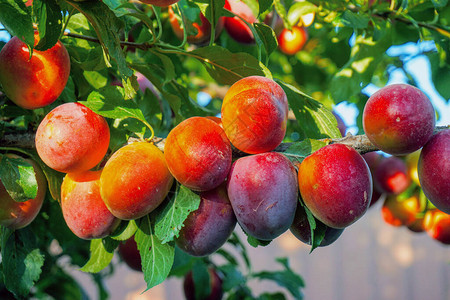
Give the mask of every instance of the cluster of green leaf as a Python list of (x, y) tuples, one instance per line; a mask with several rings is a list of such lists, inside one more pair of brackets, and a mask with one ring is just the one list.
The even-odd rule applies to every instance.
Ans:
[[(352, 101), (362, 108), (366, 99), (360, 89), (370, 83), (384, 84), (388, 76), (386, 70), (389, 65), (402, 66), (401, 59), (387, 56), (386, 51), (390, 46), (423, 40), (434, 40), (437, 48), (429, 53), (436, 89), (448, 100), (450, 92), (446, 79), (449, 72), (449, 15), (450, 9), (446, 0), (411, 1), (355, 0), (342, 1), (244, 0), (258, 16), (260, 22), (250, 25), (256, 41), (252, 46), (236, 43), (224, 30), (215, 40), (216, 32), (212, 30), (210, 42), (202, 46), (186, 44), (186, 36), (193, 31), (192, 22), (196, 22), (201, 11), (214, 26), (222, 16), (234, 16), (223, 7), (226, 0), (182, 0), (175, 6), (178, 19), (186, 29), (183, 40), (178, 40), (170, 27), (167, 10), (125, 0), (84, 1), (60, 0), (34, 0), (32, 7), (26, 7), (22, 0), (5, 0), (0, 2), (0, 22), (9, 33), (19, 37), (31, 48), (41, 51), (52, 47), (60, 38), (71, 56), (71, 72), (68, 84), (58, 100), (50, 106), (31, 111), (16, 107), (4, 95), (0, 95), (0, 137), (9, 134), (33, 134), (41, 120), (52, 108), (64, 102), (80, 101), (108, 120), (111, 130), (110, 152), (117, 150), (131, 137), (148, 138), (155, 136), (164, 138), (175, 125), (188, 117), (214, 115), (220, 112), (221, 95), (219, 87), (225, 87), (246, 76), (259, 75), (275, 79), (285, 90), (295, 120), (289, 120), (287, 141), (302, 140), (292, 145), (283, 153), (295, 163), (299, 163), (308, 155), (328, 143), (317, 139), (341, 137), (330, 107), (342, 101)], [(148, 289), (162, 282), (169, 276), (183, 276), (192, 268), (197, 274), (193, 280), (204, 281), (205, 270), (212, 260), (192, 258), (178, 251), (173, 243), (189, 212), (198, 208), (200, 197), (185, 187), (177, 185), (162, 206), (144, 218), (122, 223), (115, 233), (107, 238), (88, 242), (79, 240), (66, 227), (57, 201), (63, 175), (48, 168), (39, 159), (34, 150), (0, 145), (1, 152), (17, 152), (30, 156), (40, 164), (49, 182), (50, 194), (39, 217), (27, 228), (13, 232), (3, 229), (1, 246), (3, 283), (18, 297), (26, 297), (31, 290), (36, 297), (47, 294), (56, 298), (62, 288), (66, 299), (79, 299), (84, 292), (59, 263), (62, 257), (69, 257), (71, 264), (91, 273), (99, 286), (100, 298), (106, 297), (101, 277), (113, 272), (112, 258), (119, 243), (134, 236), (141, 252), (144, 276)], [(227, 242), (240, 252), (248, 273), (244, 275), (236, 258), (228, 251), (221, 249), (216, 254), (223, 256), (228, 263), (217, 267), (224, 277), (224, 289), (232, 300), (254, 297), (245, 282), (251, 279), (275, 280), (297, 299), (301, 298), (302, 280), (290, 270), (287, 260), (278, 260), (284, 269), (280, 271), (253, 273), (243, 244), (234, 236)], [(280, 16), (286, 29), (296, 25), (303, 14), (315, 12), (315, 23), (308, 28), (309, 38), (304, 50), (293, 56), (286, 56), (277, 50), (276, 34), (271, 27), (263, 22), (267, 15), (274, 12)], [(35, 195), (37, 187), (29, 165), (20, 165), (0, 154), (0, 178), (14, 199), (22, 201)], [(313, 249), (320, 243), (324, 233), (307, 209), (312, 232)], [(139, 72), (152, 82), (154, 89), (139, 91), (135, 72)], [(195, 100), (200, 90), (210, 93), (213, 100), (203, 108)], [(260, 295), (260, 299), (282, 299), (282, 293)], [(253, 246), (268, 244), (248, 236), (248, 243)], [(40, 42), (34, 47), (33, 29), (39, 30)], [(62, 249), (57, 254), (53, 253), (54, 242)]]

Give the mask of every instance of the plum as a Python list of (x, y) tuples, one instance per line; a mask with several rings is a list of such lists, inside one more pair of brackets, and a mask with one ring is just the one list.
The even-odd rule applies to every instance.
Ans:
[(265, 153), (244, 157), (237, 159), (231, 168), (227, 184), (228, 195), (235, 214), (239, 223), (246, 233), (256, 238), (263, 240), (272, 240), (284, 232), (289, 228), (293, 221), (297, 204), (298, 194), (298, 189), (296, 173), (294, 168), (290, 161), (282, 154), (274, 152)]
[(181, 230), (177, 239), (176, 243), (179, 248), (193, 256), (205, 256), (211, 254), (220, 248), (227, 240), (235, 228), (236, 223), (236, 219), (228, 197), (225, 185), (222, 185), (213, 190), (200, 193), (201, 201), (198, 209), (190, 213), (184, 222), (184, 226)]
[(351, 147), (341, 144), (332, 144), (322, 148), (305, 158), (299, 167), (299, 171), (298, 175), (300, 194), (305, 204), (316, 218), (326, 225), (335, 228), (344, 228), (350, 225), (363, 216), (368, 208), (371, 201), (372, 189), (372, 181), (369, 169), (365, 161), (359, 153)]
[(450, 133), (450, 129), (446, 129), (434, 135), (430, 140), (423, 148), (420, 155), (418, 165), (418, 175), (421, 186), (426, 196), (437, 208), (446, 213), (450, 214)]

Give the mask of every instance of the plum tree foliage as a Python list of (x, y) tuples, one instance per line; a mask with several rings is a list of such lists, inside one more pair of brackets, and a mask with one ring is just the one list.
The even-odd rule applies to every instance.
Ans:
[[(264, 104), (258, 107), (257, 117), (239, 117), (244, 133), (239, 142), (249, 143), (248, 134), (278, 134), (279, 138), (273, 148), (289, 159), (286, 163), (296, 167), (308, 156), (328, 144), (343, 143), (362, 153), (378, 150), (363, 134), (362, 113), (368, 98), (362, 91), (369, 83), (384, 87), (393, 67), (404, 70), (412, 86), (415, 80), (404, 66), (407, 61), (385, 54), (391, 46), (428, 41), (434, 44), (420, 53), (429, 59), (435, 89), (446, 99), (450, 99), (450, 7), (447, 0), (348, 0), (344, 1), (246, 0), (237, 1), (213, 0), (146, 1), (110, 0), (1, 0), (0, 5), (0, 30), (23, 42), (20, 62), (5, 51), (0, 56), (0, 185), (14, 201), (21, 202), (37, 197), (37, 184), (42, 181), (27, 160), (32, 159), (42, 168), (48, 188), (41, 211), (30, 225), (20, 229), (1, 226), (1, 293), (12, 293), (16, 298), (79, 299), (85, 294), (83, 288), (58, 263), (64, 258), (81, 271), (90, 273), (97, 284), (99, 299), (109, 298), (102, 282), (104, 278), (114, 272), (114, 256), (119, 245), (132, 238), (136, 241), (143, 275), (149, 289), (161, 283), (169, 276), (184, 277), (189, 271), (195, 285), (195, 298), (202, 299), (209, 295), (210, 269), (214, 267), (221, 280), (221, 288), (228, 299), (285, 299), (281, 292), (254, 295), (246, 283), (251, 280), (273, 280), (297, 299), (301, 299), (304, 282), (289, 266), (287, 259), (277, 258), (282, 270), (254, 272), (245, 246), (265, 246), (282, 231), (289, 229), (294, 213), (291, 207), (277, 207), (276, 211), (288, 210), (292, 217), (284, 220), (273, 236), (259, 240), (250, 233), (265, 230), (261, 220), (274, 217), (268, 213), (242, 227), (249, 228), (247, 244), (234, 232), (226, 242), (234, 251), (197, 241), (202, 248), (215, 249), (211, 256), (193, 257), (175, 246), (184, 222), (200, 205), (201, 197), (198, 193), (172, 179), (162, 158), (165, 139), (178, 124), (192, 117), (216, 116), (221, 113), (222, 102), (230, 86), (244, 78), (267, 78), (265, 85), (243, 86), (235, 98), (273, 99), (287, 99), (289, 114), (283, 105), (279, 128), (263, 128)], [(35, 135), (40, 122), (57, 106), (76, 101), (105, 119), (110, 130), (107, 154), (101, 163), (96, 156), (94, 172), (100, 170), (117, 150), (134, 140), (153, 143), (158, 162), (163, 202), (144, 214), (123, 218), (107, 237), (82, 240), (66, 225), (61, 208), (61, 186), (65, 174), (54, 170), (45, 164), (36, 150)], [(115, 164), (132, 179), (122, 188), (115, 168), (99, 180), (101, 195), (114, 191), (115, 205), (122, 207), (121, 193), (131, 185), (127, 198), (140, 203), (139, 192), (147, 177), (139, 174), (139, 168), (147, 168), (138, 153), (131, 151)], [(54, 80), (53, 63), (57, 58), (45, 56), (46, 51), (57, 45), (64, 45), (70, 57), (70, 66), (60, 72), (70, 74), (59, 97), (48, 106), (20, 106), (17, 91), (26, 93), (28, 102), (40, 97), (49, 87), (45, 80), (49, 76)], [(324, 237), (328, 227), (317, 219), (300, 197), (295, 179), (283, 192), (294, 186), (293, 194), (303, 213), (303, 239), (314, 248), (326, 244)], [(211, 133), (201, 135), (197, 146), (201, 159), (189, 165), (186, 153), (191, 133), (184, 137), (180, 132), (175, 143), (182, 150), (174, 152), (170, 167), (182, 170), (195, 169), (196, 165), (208, 166), (208, 159), (215, 148), (203, 145)], [(361, 135), (342, 137), (331, 108), (344, 101), (354, 103), (359, 110), (358, 124)], [(289, 49), (302, 49), (286, 55), (278, 47), (277, 34), (282, 26), (288, 30), (305, 25), (305, 15), (314, 16), (312, 25), (302, 28), (308, 35), (302, 46), (288, 45)], [(202, 121), (224, 137), (241, 107), (238, 101), (235, 107), (225, 109), (227, 124), (212, 118), (223, 130), (211, 121)], [(67, 149), (73, 150), (93, 135), (71, 124)], [(267, 189), (250, 196), (252, 186), (238, 186), (260, 205), (268, 195), (277, 194), (281, 188), (266, 183)], [(245, 43), (232, 35), (241, 28), (249, 29)], [(407, 198), (421, 189), (416, 183), (398, 197)], [(48, 125), (45, 132), (47, 139), (55, 138), (60, 132)], [(189, 43), (199, 30), (206, 30), (201, 42)], [(169, 16), (168, 5), (172, 19), (176, 19), (181, 29), (174, 33)], [(207, 104), (197, 101), (202, 92), (210, 95), (211, 99)], [(368, 208), (371, 189), (366, 188), (363, 212)], [(228, 187), (228, 194), (244, 181), (233, 177), (233, 187)], [(233, 160), (248, 155), (233, 148)], [(283, 177), (273, 169), (263, 176)], [(277, 206), (277, 201), (268, 201), (267, 211)], [(226, 263), (216, 264), (214, 256), (224, 257)], [(242, 211), (250, 211), (232, 195)], [(197, 217), (195, 225), (204, 229), (201, 217)], [(252, 163), (242, 173), (253, 173)], [(10, 159), (11, 153), (28, 159)], [(255, 118), (257, 122), (250, 127), (246, 122)], [(276, 95), (263, 86), (277, 89)], [(34, 63), (32, 68), (27, 63), (32, 56)], [(0, 49), (5, 48), (6, 41), (0, 41)], [(211, 26), (200, 26), (206, 19)], [(111, 190), (108, 182), (117, 182)], [(282, 136), (284, 142), (275, 148)], [(276, 219), (270, 219), (271, 224), (278, 224)], [(152, 194), (152, 186), (144, 186)], [(33, 78), (26, 75), (30, 69)], [(100, 148), (94, 144), (89, 149)]]

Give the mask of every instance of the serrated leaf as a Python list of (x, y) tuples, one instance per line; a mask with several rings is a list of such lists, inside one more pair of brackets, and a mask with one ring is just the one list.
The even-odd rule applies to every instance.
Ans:
[(125, 97), (123, 88), (116, 86), (109, 86), (90, 93), (86, 101), (79, 101), (83, 104), (98, 114), (108, 118), (123, 120), (127, 118), (133, 118), (139, 120), (144, 123), (147, 123), (142, 112), (134, 101), (130, 100), (124, 100)]
[(321, 148), (329, 144), (329, 142), (325, 141), (316, 140), (310, 139), (306, 139), (299, 142), (292, 143), (283, 153), (286, 157), (288, 157), (290, 161), (296, 164), (302, 162), (305, 158)]
[(44, 51), (54, 46), (57, 42), (60, 36), (62, 29), (62, 21), (63, 17), (60, 6), (58, 4), (55, 0), (33, 0), (33, 13), (37, 19), (37, 26), (39, 33), (40, 40), (35, 49), (40, 51)]
[(11, 35), (16, 36), (30, 46), (34, 46), (34, 33), (31, 15), (30, 11), (27, 8), (22, 0), (4, 0), (0, 2), (0, 22), (7, 30)]
[(301, 290), (304, 286), (304, 282), (302, 278), (294, 272), (293, 272), (289, 266), (287, 258), (277, 258), (277, 262), (283, 265), (284, 270), (280, 271), (265, 271), (257, 273), (252, 274), (252, 277), (257, 278), (261, 280), (270, 280), (275, 282), (279, 285), (287, 289), (295, 299), (303, 299), (303, 294)]
[(278, 45), (277, 38), (272, 28), (267, 25), (263, 23), (256, 23), (255, 22), (254, 27), (260, 40), (266, 51), (267, 55), (269, 55), (274, 51), (277, 49)]
[(36, 177), (33, 166), (23, 159), (17, 158), (11, 158), (4, 155), (0, 155), (0, 179), (8, 193), (12, 198), (14, 200), (18, 202), (23, 202), (36, 197), (38, 188)]
[(228, 50), (219, 46), (208, 46), (199, 48), (188, 53), (191, 56), (199, 60), (206, 68), (208, 72), (218, 83), (230, 85), (242, 78), (254, 75), (265, 76), (270, 78), (272, 73), (259, 61), (254, 57), (247, 53), (232, 53)]
[(44, 263), (44, 258), (39, 249), (37, 238), (34, 234), (28, 227), (20, 230), (12, 231), (2, 226), (2, 235), (1, 248), (2, 264), (4, 279), (4, 283), (7, 289), (13, 293), (18, 298), (25, 298), (29, 293), (34, 284), (39, 278), (42, 271), (41, 269)]
[(119, 242), (109, 238), (103, 239), (95, 239), (91, 240), (90, 249), (90, 257), (88, 261), (80, 270), (84, 272), (95, 273), (99, 272), (109, 265), (114, 255), (114, 251), (119, 244)]
[(163, 244), (155, 235), (149, 214), (141, 219), (138, 225), (138, 229), (135, 235), (135, 237), (141, 257), (142, 265), (142, 269), (144, 274), (144, 278), (147, 284), (147, 290), (163, 282), (167, 277), (173, 265), (175, 252), (173, 243), (167, 243)]
[(326, 138), (340, 138), (341, 136), (338, 128), (336, 119), (330, 110), (324, 107), (321, 103), (299, 90), (293, 86), (277, 80), (277, 81), (284, 90), (287, 96), (289, 105), (293, 111), (298, 123), (298, 124), (302, 131), (303, 138), (313, 138), (317, 139)]
[(177, 184), (177, 188), (174, 196), (167, 200), (160, 210), (158, 208), (155, 226), (155, 234), (162, 243), (166, 243), (172, 241), (179, 236), (179, 232), (183, 226), (184, 222), (190, 213), (198, 209), (200, 202), (200, 196), (181, 184)]

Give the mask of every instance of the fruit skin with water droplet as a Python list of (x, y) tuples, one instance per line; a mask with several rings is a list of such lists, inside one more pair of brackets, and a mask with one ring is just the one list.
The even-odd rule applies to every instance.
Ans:
[(372, 181), (370, 171), (365, 161), (359, 153), (351, 147), (341, 144), (332, 144), (322, 148), (305, 158), (299, 166), (298, 178), (300, 193), (305, 204), (316, 218), (326, 225), (335, 228), (344, 228), (352, 224), (364, 215), (368, 208), (371, 201), (372, 189)]
[(229, 198), (237, 219), (239, 223), (246, 233), (256, 238), (263, 240), (272, 240), (287, 230), (292, 223), (294, 216), (298, 200), (298, 189), (296, 172), (291, 162), (282, 154), (275, 152), (264, 153), (240, 158), (233, 165), (230, 171), (227, 183), (227, 189)]
[(414, 152), (424, 146), (433, 134), (435, 123), (435, 111), (429, 99), (422, 91), (417, 88), (407, 84), (395, 84), (386, 86), (375, 93), (371, 96), (364, 107), (363, 116), (363, 122), (364, 132), (372, 143), (381, 150), (392, 155), (403, 155)]

